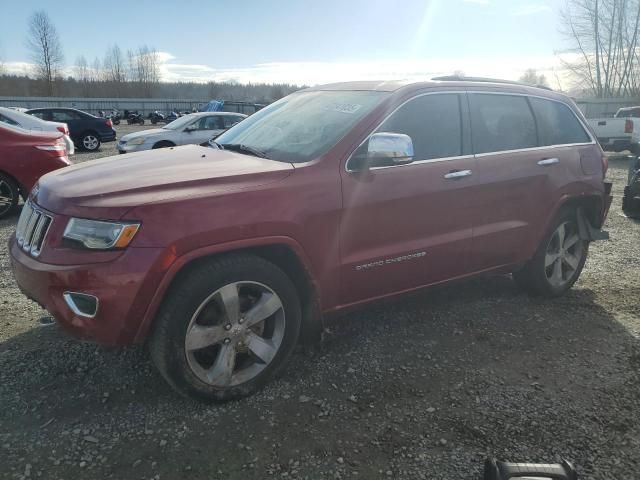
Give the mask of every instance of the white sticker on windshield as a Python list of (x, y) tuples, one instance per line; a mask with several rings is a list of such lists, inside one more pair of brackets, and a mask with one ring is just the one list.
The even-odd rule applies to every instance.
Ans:
[(363, 105), (358, 104), (344, 103), (334, 103), (329, 105), (324, 109), (334, 111), (342, 113), (352, 114), (358, 111)]

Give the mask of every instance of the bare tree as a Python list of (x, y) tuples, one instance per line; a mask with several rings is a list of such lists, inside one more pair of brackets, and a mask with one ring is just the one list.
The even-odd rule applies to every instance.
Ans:
[(599, 97), (607, 97), (640, 95), (640, 55), (638, 51), (640, 44), (640, 0), (567, 0), (562, 14), (563, 32), (572, 46), (561, 57), (564, 67), (572, 73), (579, 87)]
[(524, 74), (520, 77), (519, 81), (523, 83), (535, 86), (549, 86), (545, 75), (541, 74), (539, 75), (535, 69), (527, 69)]
[(137, 52), (128, 51), (128, 56), (130, 77), (137, 85), (139, 94), (148, 97), (152, 96), (154, 89), (160, 81), (160, 70), (158, 52), (154, 49), (145, 45), (138, 48)]
[(96, 56), (91, 66), (90, 73), (90, 82), (94, 83), (99, 81), (102, 80), (103, 74), (102, 69), (102, 65), (99, 58), (97, 57)]
[(38, 77), (46, 82), (49, 96), (53, 94), (54, 81), (59, 75), (64, 57), (58, 33), (46, 12), (42, 11), (36, 11), (30, 18), (28, 22), (28, 27), (27, 46), (31, 53), (31, 57), (35, 64), (36, 72)]
[(115, 44), (109, 48), (105, 56), (103, 63), (104, 76), (105, 81), (114, 83), (115, 85), (116, 94), (121, 94), (122, 86), (127, 79), (126, 76), (126, 67), (124, 58), (120, 47), (116, 44)]
[(81, 56), (77, 57), (73, 71), (74, 71), (74, 76), (77, 81), (84, 82), (88, 82), (90, 78), (90, 71), (88, 63), (84, 55), (79, 55)]

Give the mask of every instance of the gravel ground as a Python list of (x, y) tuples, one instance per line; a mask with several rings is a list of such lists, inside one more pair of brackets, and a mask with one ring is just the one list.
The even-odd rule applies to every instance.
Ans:
[[(0, 427), (0, 478), (92, 479), (377, 478), (480, 479), (483, 458), (489, 454), (513, 461), (550, 462), (565, 457), (575, 462), (583, 479), (640, 479), (640, 420), (638, 414), (640, 351), (640, 258), (637, 254), (640, 224), (620, 215), (620, 198), (626, 174), (626, 160), (611, 160), (610, 174), (616, 197), (606, 226), (613, 240), (594, 244), (582, 278), (570, 293), (556, 301), (534, 299), (518, 292), (508, 277), (495, 277), (439, 288), (342, 316), (327, 329), (325, 341), (311, 354), (296, 354), (283, 378), (250, 399), (210, 407), (178, 397), (156, 373), (142, 348), (108, 349), (66, 338), (56, 327), (39, 327), (38, 319), (47, 314), (19, 293), (10, 270), (6, 242), (15, 227), (16, 218), (0, 221)], [(113, 142), (96, 154), (77, 153), (75, 161), (116, 153)], [(119, 135), (134, 128), (120, 125)]]

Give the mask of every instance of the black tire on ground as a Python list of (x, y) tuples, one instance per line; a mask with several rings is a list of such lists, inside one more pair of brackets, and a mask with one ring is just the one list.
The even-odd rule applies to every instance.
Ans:
[(145, 120), (141, 118), (139, 120), (139, 124), (142, 125), (144, 125), (145, 124)]
[(640, 156), (630, 156), (629, 159), (629, 164), (628, 175), (627, 184), (630, 185), (633, 177), (636, 171), (640, 170)]
[(80, 145), (79, 145), (82, 150), (93, 152), (93, 151), (97, 151), (100, 147), (101, 143), (100, 138), (95, 132), (89, 131), (83, 133), (80, 138)]
[[(571, 235), (578, 235), (577, 213), (575, 209), (567, 208), (561, 210), (552, 223), (551, 227), (545, 235), (532, 259), (527, 262), (521, 270), (513, 272), (512, 276), (516, 284), (529, 294), (547, 297), (557, 297), (562, 295), (572, 287), (579, 277), (586, 261), (588, 253), (589, 242), (579, 239), (572, 250), (578, 258), (577, 267), (560, 285), (553, 285), (547, 275), (552, 266), (545, 266), (548, 248), (552, 248), (552, 242), (557, 242), (556, 231), (563, 223), (568, 232), (565, 236), (565, 241)], [(560, 265), (564, 276), (564, 268), (569, 267), (560, 260)]]
[(112, 120), (112, 122), (114, 125), (118, 125), (120, 124), (120, 120), (119, 120), (115, 119), (117, 120)]
[(156, 123), (157, 125), (157, 119), (154, 117), (152, 117), (150, 121), (151, 121), (151, 123), (155, 125)]
[[(298, 340), (301, 324), (301, 306), (296, 289), (287, 275), (275, 265), (259, 257), (248, 254), (234, 254), (206, 260), (181, 276), (168, 293), (156, 317), (148, 343), (151, 358), (162, 375), (174, 389), (183, 395), (208, 402), (233, 400), (251, 395), (263, 387), (281, 372), (294, 349)], [(248, 380), (224, 386), (213, 385), (202, 380), (190, 364), (185, 343), (188, 330), (193, 318), (199, 317), (214, 301), (216, 292), (238, 282), (250, 282), (265, 286), (277, 295), (281, 303), (281, 309), (265, 320), (265, 331), (269, 328), (266, 324), (278, 317), (284, 326), (280, 333), (279, 347), (272, 354), (271, 358), (255, 376), (250, 376)], [(212, 322), (204, 324), (220, 327), (228, 322), (214, 304), (205, 317)], [(222, 349), (213, 354), (215, 364)], [(222, 348), (219, 341), (213, 348)], [(234, 359), (232, 370), (238, 366)], [(240, 299), (241, 311), (244, 300)]]
[(13, 178), (0, 172), (0, 219), (8, 217), (16, 211), (19, 199), (20, 193), (18, 185)]
[(155, 144), (154, 144), (152, 148), (155, 149), (172, 147), (176, 145), (169, 141), (160, 141)]

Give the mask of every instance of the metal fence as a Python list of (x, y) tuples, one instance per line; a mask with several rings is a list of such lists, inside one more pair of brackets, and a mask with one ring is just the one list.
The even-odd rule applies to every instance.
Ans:
[(640, 106), (640, 98), (578, 98), (574, 100), (587, 118), (609, 117), (613, 117), (620, 108), (636, 106)]
[[(98, 98), (40, 97), (12, 97), (0, 96), (0, 106), (8, 107), (13, 106), (28, 108), (49, 107), (70, 107), (96, 114), (100, 111), (108, 112), (115, 108), (121, 111), (128, 110), (138, 111), (145, 116), (156, 110), (163, 112), (180, 111), (180, 112), (197, 110), (209, 101), (208, 99), (172, 99)], [(613, 117), (619, 108), (633, 106), (640, 106), (640, 98), (575, 98), (576, 102), (587, 118), (604, 117)], [(250, 103), (229, 101), (224, 103), (223, 110), (247, 114), (255, 113), (262, 106)]]
[[(100, 110), (108, 113), (114, 108), (121, 111), (127, 110), (140, 112), (145, 116), (154, 111), (167, 112), (175, 111), (184, 112), (198, 111), (200, 107), (208, 103), (209, 99), (178, 99), (102, 98), (40, 97), (14, 97), (0, 96), (0, 106), (7, 107), (39, 108), (48, 107), (71, 107), (97, 115)], [(263, 107), (254, 103), (225, 101), (223, 111), (242, 113), (249, 115)]]

